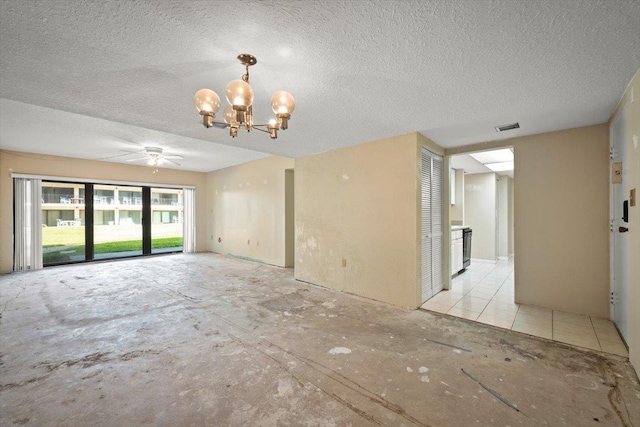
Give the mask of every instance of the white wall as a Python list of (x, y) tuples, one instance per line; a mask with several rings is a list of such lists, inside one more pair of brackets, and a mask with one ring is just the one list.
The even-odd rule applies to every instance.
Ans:
[(501, 258), (507, 258), (513, 254), (512, 244), (509, 243), (513, 241), (513, 228), (512, 208), (513, 198), (513, 180), (508, 176), (503, 175), (499, 177), (499, 233), (499, 252), (498, 256)]
[(496, 247), (496, 198), (497, 186), (495, 173), (482, 173), (480, 174), (469, 174), (465, 175), (465, 222), (472, 230), (472, 248), (471, 257), (475, 259), (491, 260), (494, 261), (497, 259)]
[(463, 169), (454, 169), (455, 173), (455, 204), (450, 204), (450, 221), (451, 225), (464, 225), (464, 219), (465, 221), (464, 212), (464, 191), (465, 175)]
[[(208, 247), (210, 251), (249, 259), (260, 262), (284, 267), (288, 265), (287, 259), (286, 170), (293, 167), (293, 159), (274, 156), (268, 158), (211, 172), (207, 175), (208, 197)], [(290, 209), (294, 206), (290, 203)]]

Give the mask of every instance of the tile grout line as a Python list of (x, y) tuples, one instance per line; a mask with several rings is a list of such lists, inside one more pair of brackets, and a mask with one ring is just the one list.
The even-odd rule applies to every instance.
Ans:
[(591, 325), (599, 347), (601, 352), (603, 351), (602, 348), (602, 346), (600, 342), (600, 337), (599, 339), (596, 329), (595, 331), (595, 326), (593, 325), (593, 321), (591, 316), (589, 316), (589, 320)]
[[(474, 321), (481, 323), (477, 320), (484, 314), (489, 314), (486, 311), (487, 307), (493, 302), (504, 302), (502, 301), (495, 300), (495, 298), (504, 286), (507, 279), (513, 274), (513, 270), (512, 270), (501, 283), (478, 316)], [(555, 310), (551, 310), (551, 340), (558, 343), (565, 344), (578, 348), (585, 349), (591, 351), (598, 351), (587, 347), (583, 347), (573, 344), (566, 343), (562, 341), (558, 341), (555, 337), (555, 328), (554, 328), (556, 319)], [(469, 293), (478, 286), (482, 284), (482, 280), (494, 272), (498, 265), (496, 262), (496, 266), (491, 270), (485, 273), (477, 282), (475, 282), (467, 292), (463, 293), (463, 297), (467, 296), (474, 297)], [(514, 315), (510, 328), (503, 328), (511, 331), (518, 332), (513, 330), (516, 320), (521, 311), (522, 304), (513, 303), (518, 307)], [(597, 332), (591, 316), (588, 316), (590, 321), (591, 326), (601, 352), (605, 353), (602, 349), (601, 340)], [(528, 333), (528, 335), (542, 338), (546, 338), (541, 335)], [(513, 282), (511, 285), (516, 286)], [(472, 312), (474, 310), (466, 310)], [(476, 297), (479, 298), (484, 299), (486, 298)], [(461, 297), (456, 303), (460, 301)], [(488, 325), (497, 326), (491, 324)]]

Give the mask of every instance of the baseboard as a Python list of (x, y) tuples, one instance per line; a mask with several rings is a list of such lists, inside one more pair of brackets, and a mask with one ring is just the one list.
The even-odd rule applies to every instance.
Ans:
[(476, 263), (491, 263), (495, 264), (497, 261), (498, 260), (493, 260), (481, 259), (471, 258), (471, 264)]

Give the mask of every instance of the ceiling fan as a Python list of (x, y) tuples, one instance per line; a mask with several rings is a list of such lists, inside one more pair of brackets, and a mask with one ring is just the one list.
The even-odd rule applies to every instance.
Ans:
[(135, 154), (140, 154), (143, 156), (137, 158), (126, 160), (126, 162), (134, 162), (144, 160), (151, 166), (158, 166), (165, 162), (169, 162), (179, 166), (181, 165), (177, 162), (173, 160), (183, 159), (183, 157), (179, 155), (169, 154), (164, 154), (162, 148), (156, 147), (145, 147), (144, 150), (139, 151), (130, 153)]

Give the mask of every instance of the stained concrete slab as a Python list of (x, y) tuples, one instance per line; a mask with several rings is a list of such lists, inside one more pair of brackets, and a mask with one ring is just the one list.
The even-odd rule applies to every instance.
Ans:
[(640, 426), (640, 388), (635, 372), (627, 359), (582, 351), (556, 343), (424, 311), (408, 311), (295, 281), (289, 270), (211, 254), (179, 255), (60, 267), (0, 277), (0, 424), (39, 426), (121, 425), (222, 426), (353, 426), (584, 425)]

